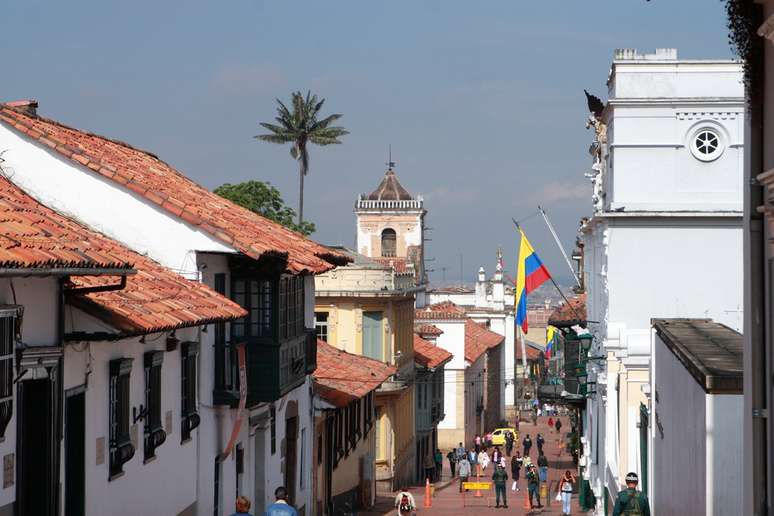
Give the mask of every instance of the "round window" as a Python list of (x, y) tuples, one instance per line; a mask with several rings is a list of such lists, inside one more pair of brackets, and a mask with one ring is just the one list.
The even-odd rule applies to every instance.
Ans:
[(703, 128), (694, 133), (691, 143), (691, 153), (698, 159), (704, 161), (711, 161), (716, 159), (723, 153), (723, 146), (719, 133), (713, 129), (707, 128)]

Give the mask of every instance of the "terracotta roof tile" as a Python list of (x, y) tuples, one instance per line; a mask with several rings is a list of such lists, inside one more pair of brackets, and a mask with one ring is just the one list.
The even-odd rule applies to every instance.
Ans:
[(414, 339), (415, 362), (422, 366), (430, 369), (434, 369), (444, 364), (453, 358), (451, 353), (436, 345), (423, 339), (415, 334)]
[(576, 296), (570, 300), (570, 304), (563, 303), (552, 312), (548, 320), (548, 324), (559, 327), (567, 327), (576, 325), (581, 323), (585, 323), (587, 318), (586, 297), (585, 293)]
[(318, 339), (317, 360), (317, 368), (313, 374), (315, 384), (315, 388), (319, 395), (337, 407), (344, 407), (352, 401), (363, 397), (378, 387), (397, 371), (395, 367), (364, 356), (352, 354), (339, 350), (326, 342)]
[[(527, 360), (539, 360), (543, 351), (525, 342), (525, 347), (527, 358)], [(515, 347), (516, 349), (516, 359), (520, 361), (523, 355), (521, 349), (521, 345), (517, 343)]]
[(68, 127), (55, 121), (43, 118), (13, 107), (9, 104), (0, 104), (0, 121), (68, 158), (111, 180), (123, 185), (171, 213), (215, 237), (232, 245), (241, 252), (255, 259), (268, 255), (287, 259), (287, 271), (294, 273), (321, 273), (348, 262), (347, 258), (280, 225), (220, 197), (192, 181), (151, 153), (134, 148), (124, 143)]
[(367, 200), (413, 200), (414, 198), (399, 182), (395, 173), (392, 169), (386, 170), (386, 172), (384, 177), (376, 189), (372, 193), (367, 196)]
[(461, 320), (466, 318), (464, 309), (450, 301), (445, 301), (440, 303), (434, 304), (427, 307), (415, 310), (415, 319), (430, 320), (439, 320), (456, 319)]
[[(241, 307), (202, 284), (188, 280), (148, 258), (128, 249), (121, 244), (68, 218), (39, 203), (5, 178), (0, 177), (0, 266), (12, 268), (48, 267), (119, 268), (132, 272), (130, 265), (137, 273), (128, 275), (125, 289), (95, 293), (68, 293), (68, 302), (101, 319), (120, 331), (121, 336), (149, 333), (239, 318), (247, 314)], [(119, 283), (120, 276), (71, 276), (68, 288), (89, 287)]]
[(407, 264), (410, 263), (406, 258), (392, 257), (374, 257), (370, 259), (379, 263), (393, 268), (396, 273), (403, 273), (407, 272)]
[(466, 319), (465, 324), (465, 358), (468, 362), (473, 363), (486, 351), (500, 344), (504, 341), (505, 337), (489, 330), (480, 324), (470, 319)]
[(417, 334), (421, 336), (425, 335), (432, 336), (439, 336), (444, 333), (441, 329), (434, 325), (430, 324), (423, 324), (415, 326), (414, 331)]

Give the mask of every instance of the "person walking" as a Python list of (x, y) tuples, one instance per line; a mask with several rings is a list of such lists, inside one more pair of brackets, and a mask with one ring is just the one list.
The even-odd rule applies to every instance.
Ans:
[(504, 437), (505, 441), (506, 453), (509, 458), (512, 454), (512, 452), (514, 441), (514, 437), (513, 433), (509, 430), (507, 430)]
[(476, 453), (478, 453), (481, 451), (481, 447), (482, 441), (480, 434), (476, 434), (474, 440), (474, 442)]
[(520, 452), (516, 451), (516, 453), (511, 459), (511, 469), (513, 482), (512, 487), (512, 491), (516, 492), (520, 491), (518, 484), (519, 479), (523, 461), (520, 455)]
[(555, 423), (555, 427), (557, 434), (561, 435), (561, 428), (562, 426), (561, 419), (557, 418), (556, 422)]
[(482, 472), (486, 469), (490, 462), (490, 458), (488, 454), (485, 450), (481, 450), (478, 455), (478, 462), (481, 468)]
[(394, 502), (394, 506), (397, 510), (397, 516), (410, 516), (416, 509), (416, 504), (413, 495), (404, 486), (396, 496)]
[(434, 478), (435, 463), (433, 458), (429, 450), (424, 459), (425, 478), (430, 480), (432, 482)]
[(287, 490), (283, 485), (275, 489), (275, 503), (268, 507), (265, 512), (265, 516), (298, 516), (297, 512), (287, 501)]
[(496, 446), (492, 454), (492, 460), (495, 464), (499, 464), (501, 461), (502, 457), (502, 453), (500, 450), (499, 446)]
[(434, 456), (435, 468), (435, 480), (433, 480), (437, 482), (442, 479), (443, 461), (444, 457), (440, 449), (436, 449)]
[(637, 490), (638, 482), (638, 474), (631, 472), (626, 475), (625, 480), (627, 489), (620, 491), (616, 500), (613, 511), (613, 516), (650, 516), (649, 503), (645, 494)]
[(478, 455), (474, 448), (471, 448), (468, 454), (468, 459), (471, 465), (471, 475), (475, 474), (480, 476), (481, 471), (480, 470), (480, 466), (478, 463)]
[(544, 453), (543, 452), (543, 448), (545, 441), (544, 437), (539, 433), (538, 433), (536, 438), (536, 442), (539, 455)]
[(249, 511), (251, 506), (251, 502), (246, 497), (242, 496), (238, 496), (235, 503), (235, 511), (231, 516), (253, 516)]
[(456, 453), (458, 461), (462, 459), (463, 457), (467, 455), (467, 453), (465, 447), (464, 447), (462, 442), (460, 442), (456, 450)]
[(449, 451), (446, 456), (448, 460), (450, 466), (451, 476), (453, 479), (455, 476), (455, 468), (457, 459), (455, 450), (449, 450)]
[(571, 512), (571, 500), (575, 479), (570, 470), (566, 470), (560, 481), (558, 489), (561, 495), (562, 503), (562, 516), (570, 516)]
[(537, 461), (537, 465), (539, 469), (539, 478), (540, 482), (547, 482), (548, 478), (548, 462), (546, 456), (540, 451)]
[(522, 442), (523, 448), (523, 456), (525, 457), (529, 456), (530, 451), (532, 446), (532, 441), (529, 433), (525, 437)]
[(472, 468), (470, 463), (467, 457), (467, 455), (463, 455), (457, 464), (460, 481), (459, 490), (461, 493), (463, 490), (463, 483), (467, 482), (472, 472)]
[(492, 478), (494, 484), (496, 495), (496, 508), (500, 508), (500, 500), (502, 496), (503, 508), (508, 508), (506, 496), (506, 483), (508, 479), (508, 475), (503, 467), (496, 464)]
[[(527, 469), (525, 477), (527, 481), (529, 495), (530, 509), (538, 508), (542, 508), (539, 491), (539, 479), (534, 464), (530, 464)], [(533, 496), (535, 501), (537, 503), (533, 503)]]

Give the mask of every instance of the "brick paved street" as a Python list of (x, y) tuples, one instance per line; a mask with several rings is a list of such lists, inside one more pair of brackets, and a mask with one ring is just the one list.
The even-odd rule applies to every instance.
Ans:
[[(568, 469), (574, 472), (572, 462), (565, 450), (559, 456), (559, 447), (555, 430), (550, 430), (547, 424), (548, 417), (540, 417), (537, 426), (527, 423), (522, 423), (520, 429), (520, 439), (529, 432), (533, 441), (533, 448), (530, 454), (533, 463), (537, 458), (535, 437), (539, 431), (546, 440), (544, 450), (549, 462), (548, 484), (551, 490), (549, 501), (541, 500), (544, 507), (531, 512), (524, 508), (526, 485), (523, 475), (519, 482), (520, 491), (515, 493), (511, 489), (510, 468), (506, 469), (509, 476), (507, 485), (508, 509), (494, 509), (494, 491), (491, 492), (491, 507), (487, 507), (487, 497), (475, 498), (471, 492), (466, 495), (466, 507), (463, 507), (462, 495), (458, 491), (458, 480), (450, 481), (450, 473), (447, 460), (444, 464), (444, 474), (440, 489), (434, 495), (431, 508), (424, 508), (424, 488), (412, 489), (418, 508), (417, 514), (421, 516), (490, 515), (524, 515), (528, 514), (561, 515), (561, 503), (554, 500), (558, 482), (563, 472)], [(377, 505), (373, 511), (358, 513), (362, 516), (381, 516), (396, 513), (392, 508), (393, 499), (382, 495), (377, 501)], [(577, 493), (573, 493), (573, 514), (584, 514), (578, 506)], [(562, 418), (563, 432), (569, 429), (569, 422), (567, 417)], [(492, 471), (490, 466), (482, 480), (489, 480)]]

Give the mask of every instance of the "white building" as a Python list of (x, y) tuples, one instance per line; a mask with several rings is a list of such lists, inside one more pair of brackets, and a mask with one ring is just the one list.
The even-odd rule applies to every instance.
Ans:
[[(273, 499), (274, 488), (285, 484), (295, 505), (308, 513), (314, 512), (311, 463), (314, 427), (311, 400), (311, 373), (316, 359), (314, 329), (314, 274), (348, 262), (342, 256), (207, 191), (153, 155), (112, 140), (72, 128), (36, 115), (36, 102), (0, 105), (0, 147), (15, 184), (37, 200), (82, 222), (188, 278), (196, 279), (246, 308), (248, 315), (239, 321), (212, 325), (200, 334), (198, 426), (191, 434), (197, 450), (194, 513), (231, 514), (235, 495), (244, 495), (253, 500), (253, 512), (260, 513)], [(147, 479), (139, 474), (116, 479), (126, 493), (143, 493), (141, 486)], [(168, 490), (192, 489), (189, 483), (157, 481)], [(236, 346), (245, 343), (246, 357), (243, 369), (238, 364)], [(239, 391), (239, 378), (244, 370), (248, 379), (244, 399)], [(242, 400), (247, 406), (243, 412), (237, 408)], [(153, 498), (141, 496), (138, 500), (150, 502)]]
[(652, 425), (640, 429), (649, 433), (651, 467), (646, 478), (653, 483), (649, 487), (652, 513), (665, 516), (694, 515), (720, 516), (739, 513), (743, 505), (742, 480), (743, 446), (739, 423), (743, 418), (742, 365), (742, 335), (726, 326), (707, 319), (655, 319), (653, 323), (651, 374), (651, 403)]
[(593, 157), (594, 209), (592, 217), (581, 228), (588, 295), (588, 317), (594, 338), (588, 365), (590, 382), (596, 382), (596, 391), (588, 399), (584, 423), (584, 474), (596, 497), (599, 510), (614, 500), (628, 471), (644, 472), (648, 454), (641, 454), (640, 417), (642, 406), (646, 424), (653, 424), (649, 397), (650, 318), (696, 317), (712, 319), (740, 331), (742, 324), (742, 187), (744, 107), (741, 65), (736, 62), (679, 60), (675, 49), (661, 49), (650, 55), (627, 49), (616, 51), (608, 80), (608, 103), (589, 118), (597, 136), (590, 150)]

